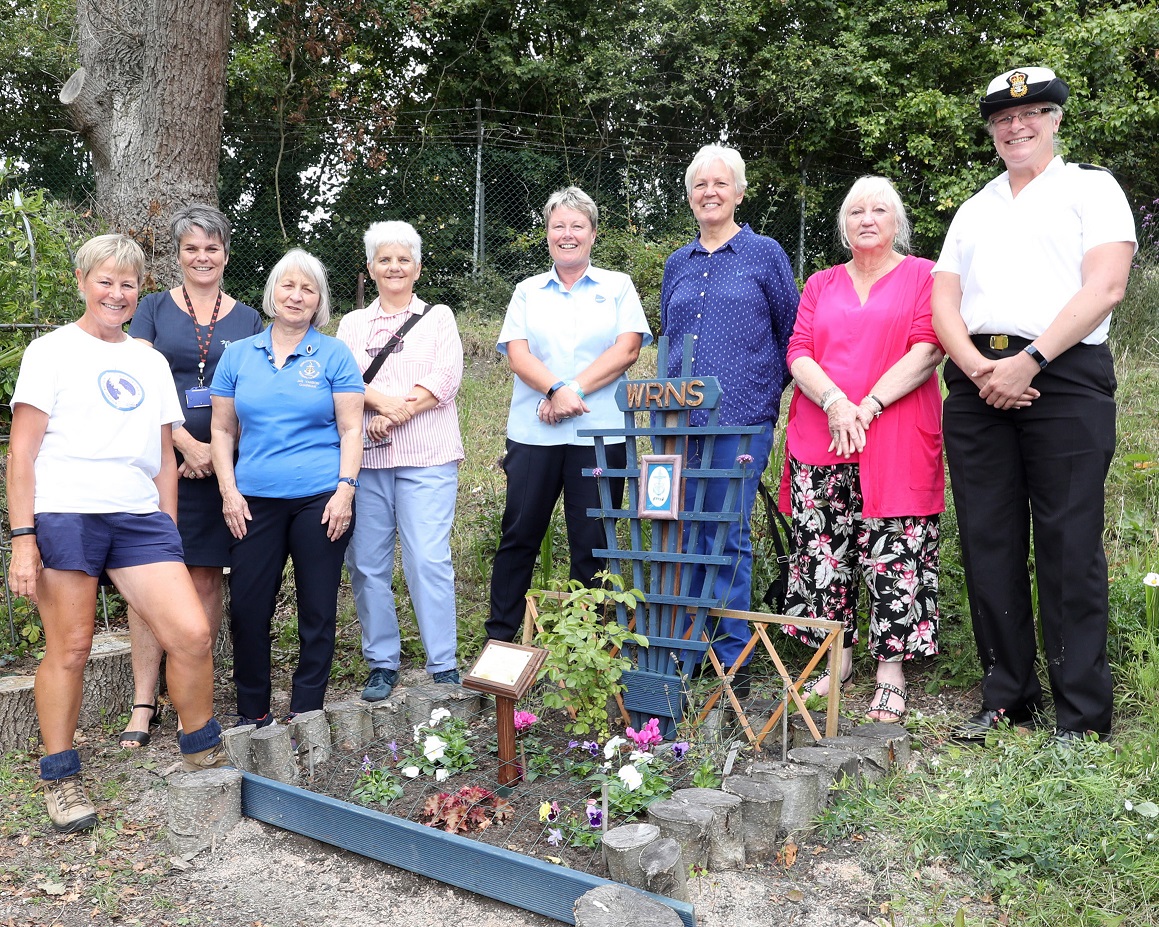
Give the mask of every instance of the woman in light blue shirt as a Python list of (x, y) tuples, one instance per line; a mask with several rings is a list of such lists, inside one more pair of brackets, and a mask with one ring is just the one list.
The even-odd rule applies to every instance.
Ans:
[[(570, 577), (587, 585), (605, 564), (592, 551), (606, 546), (600, 522), (587, 516), (587, 508), (600, 507), (596, 481), (581, 472), (596, 465), (594, 438), (577, 436), (580, 429), (622, 427), (623, 417), (615, 401), (615, 386), (652, 338), (640, 301), (628, 275), (591, 266), (590, 254), (597, 232), (598, 209), (589, 196), (574, 185), (551, 195), (543, 211), (553, 269), (520, 282), (512, 296), (496, 348), (507, 357), (515, 378), (507, 429), (507, 452), (503, 464), (508, 483), (502, 538), (493, 563), (490, 616), (485, 626), (489, 638), (511, 642), (520, 628), (535, 562), (557, 501), (562, 491), (571, 559)], [(609, 468), (623, 468), (627, 462), (623, 440), (605, 439)], [(623, 480), (612, 480), (613, 504), (622, 503)]]

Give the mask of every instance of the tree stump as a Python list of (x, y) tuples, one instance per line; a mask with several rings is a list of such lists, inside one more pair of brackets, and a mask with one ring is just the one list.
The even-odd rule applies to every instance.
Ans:
[(786, 832), (790, 833), (808, 828), (819, 809), (819, 775), (817, 769), (791, 763), (769, 762), (752, 763), (749, 773), (751, 778), (770, 784), (782, 793), (781, 827)]
[[(789, 726), (789, 749), (800, 747), (811, 747), (817, 744), (799, 712), (790, 715)], [(826, 724), (824, 712), (811, 711), (810, 716), (820, 732), (824, 735)], [(854, 724), (848, 719), (843, 717), (838, 719), (838, 735), (850, 734)]]
[(723, 791), (741, 797), (743, 824), (745, 859), (747, 863), (759, 862), (772, 858), (777, 851), (782, 823), (783, 794), (775, 785), (748, 777), (732, 776), (725, 779), (721, 787)]
[(681, 901), (690, 902), (688, 887), (688, 868), (685, 863), (681, 847), (677, 841), (668, 837), (661, 837), (650, 844), (641, 852), (639, 863), (643, 872), (645, 890)]
[(291, 739), (295, 745), (296, 752), (311, 775), (315, 767), (329, 759), (332, 753), (330, 728), (324, 709), (301, 713), (288, 723)]
[(387, 699), (371, 703), (364, 703), (371, 716), (374, 739), (380, 741), (396, 741), (401, 738), (409, 740), (412, 727), (407, 720), (406, 705), (407, 696), (405, 692), (395, 692)]
[(907, 768), (911, 757), (911, 746), (912, 738), (909, 732), (900, 724), (879, 721), (864, 723), (855, 727), (851, 733), (855, 737), (873, 740), (884, 743), (888, 750), (889, 766), (896, 766), (903, 770)]
[(331, 745), (333, 750), (348, 753), (359, 753), (374, 737), (372, 720), (365, 703), (360, 699), (329, 705), (325, 710), (331, 730)]
[(651, 823), (621, 825), (610, 829), (604, 834), (602, 842), (604, 859), (611, 879), (638, 888), (645, 888), (643, 871), (640, 865), (640, 855), (645, 848), (660, 837), (660, 830)]
[(429, 722), (431, 714), (436, 708), (443, 708), (449, 711), (453, 717), (469, 721), (474, 720), (479, 710), (479, 701), (478, 694), (455, 684), (431, 684), (406, 689), (406, 717), (412, 727), (422, 723)]
[(693, 806), (705, 808), (711, 811), (714, 817), (708, 836), (708, 868), (712, 871), (743, 869), (745, 865), (744, 828), (741, 797), (717, 789), (697, 788), (675, 790), (672, 799)]
[(85, 668), (79, 727), (97, 726), (108, 717), (114, 718), (128, 709), (134, 700), (130, 642), (128, 633), (101, 633), (94, 636), (90, 656)]
[(630, 888), (618, 885), (603, 885), (586, 892), (577, 899), (574, 906), (575, 927), (667, 927), (682, 927), (682, 922), (678, 914), (666, 905)]
[(650, 804), (647, 810), (648, 821), (658, 827), (662, 835), (673, 839), (680, 845), (684, 862), (688, 866), (707, 867), (709, 834), (715, 819), (715, 814), (710, 809), (692, 805), (672, 799), (666, 799)]
[(253, 773), (257, 772), (251, 736), (257, 729), (255, 725), (250, 724), (223, 730), (222, 741), (232, 765), (240, 770)]
[(168, 800), (167, 817), (170, 844), (177, 855), (199, 852), (227, 834), (240, 819), (242, 807), (241, 793), (243, 777), (241, 770), (229, 768), (219, 768), (210, 770), (176, 775), (170, 778), (167, 785)]
[(827, 804), (830, 788), (843, 778), (847, 778), (852, 785), (858, 785), (860, 760), (857, 755), (848, 751), (821, 747), (804, 747), (789, 750), (789, 761), (814, 768), (818, 771), (818, 810), (823, 810)]
[(852, 736), (841, 736), (830, 738), (825, 738), (817, 744), (821, 747), (849, 751), (860, 758), (859, 771), (861, 778), (868, 782), (877, 782), (884, 778), (890, 766), (888, 745), (883, 742)]
[(299, 781), (299, 773), (289, 728), (278, 723), (253, 731), (250, 737), (257, 774), (284, 783), (294, 785)]
[(37, 737), (39, 730), (35, 705), (33, 676), (0, 677), (0, 751), (5, 753), (20, 750), (27, 750)]

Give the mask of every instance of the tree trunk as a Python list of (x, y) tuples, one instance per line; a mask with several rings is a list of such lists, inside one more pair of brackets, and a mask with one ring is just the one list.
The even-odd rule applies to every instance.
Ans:
[(77, 43), (80, 66), (61, 89), (60, 98), (90, 150), (94, 169), (96, 208), (100, 217), (143, 244), (155, 285), (168, 287), (181, 281), (168, 228), (171, 212), (194, 201), (216, 205), (232, 0), (189, 0), (178, 5), (161, 0), (126, 0), (110, 6), (93, 0), (77, 0)]

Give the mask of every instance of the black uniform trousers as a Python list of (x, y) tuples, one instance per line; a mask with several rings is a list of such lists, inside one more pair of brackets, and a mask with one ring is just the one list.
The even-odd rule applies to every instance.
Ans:
[(287, 558), (292, 558), (296, 591), (299, 658), (293, 677), (290, 710), (297, 713), (323, 708), (335, 646), (337, 599), (345, 552), (353, 532), (353, 526), (336, 541), (331, 541), (321, 520), (332, 491), (313, 496), (293, 499), (246, 497), (252, 517), (245, 537), (234, 542), (231, 548), (230, 597), (231, 629), (234, 647), (234, 674), (239, 715), (256, 720), (271, 709), (271, 626)]
[[(531, 583), (537, 557), (561, 491), (564, 496), (564, 512), (570, 552), (570, 578), (590, 587), (594, 575), (607, 567), (605, 559), (594, 556), (593, 550), (608, 547), (602, 522), (586, 514), (589, 508), (601, 508), (596, 477), (582, 475), (582, 469), (596, 467), (595, 447), (579, 445), (529, 445), (509, 440), (503, 466), (507, 477), (506, 505), (502, 523), (502, 537), (493, 562), (489, 617), (486, 623), (487, 638), (513, 642), (523, 623), (526, 596)], [(623, 469), (626, 465), (626, 446), (622, 443), (605, 445), (608, 469)], [(611, 479), (612, 506), (622, 506), (624, 479)]]
[[(1035, 670), (1037, 646), (1028, 563), (1033, 524), (1034, 570), (1047, 667), (1059, 729), (1110, 733), (1113, 685), (1107, 658), (1108, 584), (1104, 542), (1104, 484), (1115, 446), (1115, 376), (1108, 346), (1077, 345), (1052, 361), (1031, 383), (1042, 394), (1027, 409), (1002, 411), (986, 405), (967, 376), (948, 360), (945, 369), (944, 434), (975, 638), (983, 670), (982, 708), (1015, 711), (1040, 707), (1042, 694)], [(1013, 338), (1011, 346), (1002, 351), (979, 347), (991, 359), (1012, 355), (1028, 342)]]

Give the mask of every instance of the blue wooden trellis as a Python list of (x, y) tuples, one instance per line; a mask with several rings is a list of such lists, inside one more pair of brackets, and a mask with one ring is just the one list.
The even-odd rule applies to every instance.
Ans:
[[(628, 644), (624, 651), (636, 668), (625, 674), (624, 704), (638, 725), (645, 716), (666, 719), (668, 731), (684, 717), (684, 679), (704, 658), (710, 645), (706, 632), (709, 611), (722, 603), (712, 594), (720, 569), (734, 566), (723, 552), (728, 526), (741, 520), (741, 488), (748, 464), (742, 462), (752, 437), (761, 426), (720, 426), (718, 414), (722, 391), (715, 377), (691, 377), (692, 336), (685, 336), (681, 378), (623, 382), (617, 387), (616, 400), (625, 417), (623, 429), (581, 429), (579, 435), (594, 437), (597, 469), (583, 471), (598, 480), (601, 507), (587, 513), (602, 520), (608, 547), (594, 552), (608, 559), (611, 571), (625, 576), (624, 563), (630, 564), (631, 584), (644, 592), (644, 599), (632, 613), (625, 605), (617, 605), (617, 621), (648, 638), (647, 648)], [(682, 455), (683, 497), (677, 521), (654, 520), (648, 544), (639, 512), (640, 487), (639, 438), (650, 438), (654, 453)], [(721, 436), (740, 436), (737, 459), (730, 468), (713, 469), (711, 465), (716, 439)], [(625, 438), (627, 464), (623, 470), (608, 468), (604, 441), (612, 436)], [(707, 511), (704, 506), (710, 480), (728, 479), (722, 511)], [(628, 508), (613, 507), (610, 479), (626, 479)], [(684, 549), (695, 550), (707, 525), (718, 524), (710, 554), (687, 553)], [(687, 444), (690, 437), (705, 439), (699, 465), (687, 468)], [(665, 372), (668, 362), (668, 338), (659, 338), (657, 369)], [(619, 546), (617, 520), (628, 519), (630, 548)], [(699, 589), (691, 589), (693, 565), (704, 565), (704, 579)], [(689, 420), (693, 410), (710, 412), (706, 426), (693, 426)], [(651, 421), (645, 427), (636, 423), (636, 412), (651, 412)]]

